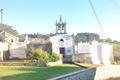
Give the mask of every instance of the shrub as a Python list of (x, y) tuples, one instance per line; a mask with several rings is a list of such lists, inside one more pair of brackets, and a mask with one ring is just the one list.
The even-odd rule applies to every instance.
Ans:
[(45, 51), (41, 49), (37, 49), (33, 51), (33, 56), (34, 54), (33, 59), (34, 60), (36, 60), (42, 62), (48, 62), (49, 60), (49, 54)]
[(52, 55), (50, 55), (50, 61), (56, 61), (60, 60), (60, 55), (56, 53), (52, 53)]

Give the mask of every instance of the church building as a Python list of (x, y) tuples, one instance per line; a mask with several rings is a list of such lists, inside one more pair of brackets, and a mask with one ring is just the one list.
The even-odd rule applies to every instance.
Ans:
[(62, 54), (64, 58), (69, 55), (72, 55), (74, 52), (74, 44), (72, 36), (67, 34), (66, 27), (66, 22), (62, 20), (62, 18), (61, 16), (58, 22), (57, 20), (55, 26), (56, 24), (56, 32), (54, 36), (50, 37), (50, 40), (52, 44), (52, 52), (55, 53)]

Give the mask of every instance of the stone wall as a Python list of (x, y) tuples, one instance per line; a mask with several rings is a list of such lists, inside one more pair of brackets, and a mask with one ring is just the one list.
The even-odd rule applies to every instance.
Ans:
[(25, 51), (27, 48), (26, 44), (21, 42), (17, 43), (13, 43), (11, 44), (9, 49), (11, 50), (9, 50), (10, 56), (9, 57), (10, 59), (15, 58), (25, 59), (26, 57), (26, 51)]
[(79, 54), (73, 54), (72, 57), (72, 61), (75, 62), (81, 62), (92, 63), (91, 56), (91, 54), (89, 53), (83, 53)]
[(48, 79), (51, 80), (94, 80), (94, 78), (96, 70), (95, 68), (91, 68), (91, 69), (82, 70), (68, 74), (64, 75), (54, 78)]

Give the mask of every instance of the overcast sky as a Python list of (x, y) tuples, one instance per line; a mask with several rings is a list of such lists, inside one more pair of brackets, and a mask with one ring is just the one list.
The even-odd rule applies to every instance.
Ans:
[[(0, 0), (0, 8), (3, 8), (4, 10), (4, 16), (3, 23), (6, 24), (13, 26), (13, 28), (17, 30), (20, 34), (25, 33), (39, 33), (46, 34), (52, 32), (54, 32), (55, 28), (55, 24), (56, 20), (59, 20), (59, 16), (62, 16), (64, 21), (65, 20), (66, 20), (67, 26), (67, 32), (71, 34), (73, 33), (86, 32), (98, 33), (102, 37), (104, 37), (102, 32), (99, 26), (91, 8), (89, 2), (89, 0)], [(103, 27), (106, 36), (120, 41), (120, 36), (119, 38), (120, 30), (120, 0), (92, 0), (93, 5), (95, 9), (99, 19)]]

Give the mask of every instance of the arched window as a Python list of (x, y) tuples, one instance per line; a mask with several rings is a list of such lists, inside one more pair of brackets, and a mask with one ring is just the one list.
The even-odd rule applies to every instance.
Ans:
[(62, 39), (60, 39), (60, 42), (64, 42), (64, 40)]

